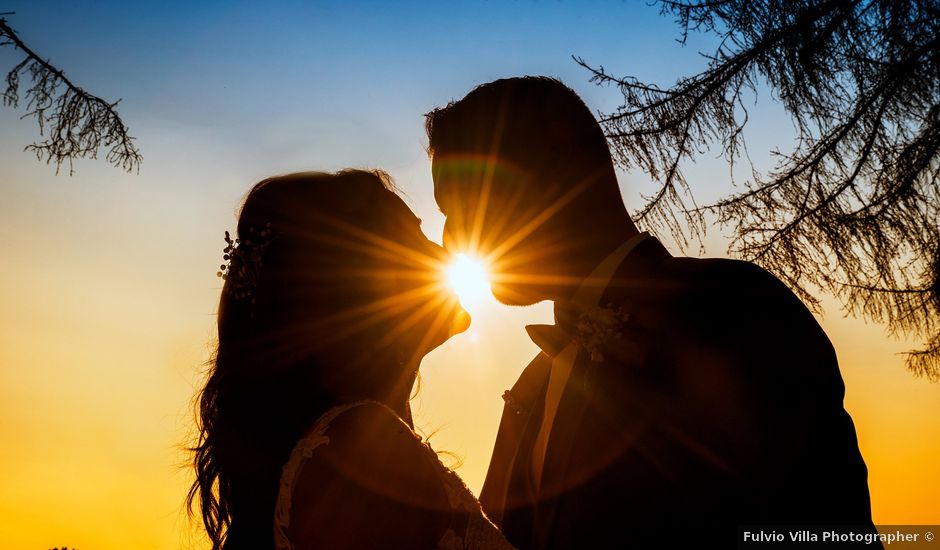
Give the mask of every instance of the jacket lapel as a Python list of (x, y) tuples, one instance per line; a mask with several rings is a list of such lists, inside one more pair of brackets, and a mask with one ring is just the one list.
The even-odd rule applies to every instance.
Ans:
[[(578, 464), (572, 464), (570, 459), (574, 445), (579, 443), (583, 421), (592, 401), (597, 385), (591, 382), (594, 369), (616, 369), (620, 365), (595, 363), (583, 349), (579, 354), (571, 373), (556, 415), (548, 445), (534, 521), (534, 548), (544, 548), (548, 546), (559, 502), (565, 493), (585, 481), (585, 473), (581, 471)], [(654, 279), (657, 265), (671, 256), (657, 239), (649, 238), (638, 246), (618, 269), (599, 305), (604, 306), (612, 302), (621, 302), (633, 292), (642, 291), (655, 283)]]
[(518, 524), (517, 518), (508, 517), (515, 510), (531, 510), (536, 500), (530, 474), (530, 454), (532, 443), (541, 421), (545, 393), (551, 366), (551, 358), (541, 352), (525, 369), (511, 390), (503, 394), (505, 405), (487, 474), (480, 496), (480, 502), (487, 516), (498, 526), (504, 529), (526, 531), (527, 527)]
[(554, 521), (557, 504), (557, 498), (567, 490), (571, 479), (567, 474), (571, 452), (586, 409), (590, 401), (591, 388), (587, 381), (586, 373), (589, 368), (587, 354), (581, 351), (572, 369), (556, 414), (548, 444), (537, 503), (537, 510), (534, 518), (533, 534), (535, 541), (533, 548), (545, 548)]
[[(486, 478), (480, 496), (480, 502), (486, 514), (503, 532), (511, 543), (519, 547), (545, 547), (550, 537), (559, 501), (572, 486), (583, 481), (576, 464), (570, 464), (570, 457), (595, 389), (590, 381), (594, 368), (617, 368), (617, 365), (596, 365), (582, 351), (576, 361), (561, 401), (552, 429), (539, 494), (535, 493), (532, 481), (531, 450), (540, 427), (544, 410), (544, 400), (551, 368), (551, 358), (542, 352), (528, 365), (512, 389), (504, 394), (505, 405)], [(601, 301), (602, 306), (653, 284), (655, 265), (671, 256), (657, 239), (649, 238), (638, 246), (620, 267)]]

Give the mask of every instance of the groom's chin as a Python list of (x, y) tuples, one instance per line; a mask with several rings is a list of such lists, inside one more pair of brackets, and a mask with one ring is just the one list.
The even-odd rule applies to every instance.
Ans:
[(529, 306), (545, 300), (547, 298), (531, 291), (531, 289), (523, 289), (502, 285), (493, 284), (491, 288), (492, 293), (495, 299), (501, 304), (511, 306)]

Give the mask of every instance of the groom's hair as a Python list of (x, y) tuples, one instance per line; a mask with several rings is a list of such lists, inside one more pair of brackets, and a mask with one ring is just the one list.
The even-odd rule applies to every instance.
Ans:
[(478, 86), (461, 99), (426, 114), (426, 129), (429, 140), (428, 153), (432, 157), (444, 154), (466, 155), (506, 163), (518, 169), (538, 185), (549, 182), (566, 187), (588, 182), (593, 194), (600, 193), (605, 200), (615, 198), (621, 200), (605, 135), (592, 112), (575, 92), (557, 79), (541, 76), (526, 76), (498, 80)]

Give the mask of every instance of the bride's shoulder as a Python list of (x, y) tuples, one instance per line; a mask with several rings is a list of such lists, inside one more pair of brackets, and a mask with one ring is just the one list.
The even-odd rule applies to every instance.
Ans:
[(327, 547), (355, 547), (364, 536), (370, 540), (393, 540), (405, 537), (433, 538), (441, 534), (447, 520), (440, 512), (448, 510), (448, 501), (433, 454), (394, 412), (378, 403), (362, 403), (338, 411), (319, 426), (319, 435), (327, 439), (305, 463), (290, 491), (292, 540), (315, 542)]
[(362, 401), (333, 408), (322, 415), (301, 441), (294, 453), (295, 459), (302, 455), (302, 471), (294, 491), (304, 495), (318, 494), (314, 489), (327, 478), (336, 483), (349, 481), (362, 485), (361, 489), (383, 494), (418, 491), (424, 486), (425, 497), (432, 496), (440, 478), (440, 467), (435, 454), (397, 414), (385, 405), (374, 401)]
[(393, 410), (383, 404), (372, 401), (361, 401), (332, 409), (322, 416), (306, 434), (305, 439), (323, 440), (322, 452), (353, 458), (359, 454), (368, 459), (379, 449), (404, 452), (421, 450), (423, 446), (421, 439)]
[(353, 436), (364, 430), (372, 431), (376, 430), (393, 431), (415, 436), (410, 427), (389, 407), (377, 401), (364, 400), (342, 405), (332, 408), (322, 415), (311, 428), (308, 435), (312, 433)]
[(326, 435), (329, 442), (323, 447), (324, 457), (345, 465), (346, 469), (377, 473), (391, 482), (397, 480), (403, 483), (417, 482), (416, 478), (426, 479), (435, 473), (436, 455), (424, 444), (419, 436), (394, 412), (386, 406), (376, 402), (365, 402), (344, 410), (330, 420)]

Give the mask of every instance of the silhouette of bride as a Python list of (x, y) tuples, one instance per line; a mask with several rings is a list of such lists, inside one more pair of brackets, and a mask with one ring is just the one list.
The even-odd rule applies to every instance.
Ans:
[(199, 399), (199, 442), (193, 450), (196, 478), (187, 499), (191, 510), (197, 503), (213, 549), (314, 548), (510, 548), (463, 483), (414, 431), (408, 402), (422, 356), (468, 326), (470, 319), (438, 281), (445, 252), (422, 235), (419, 221), (396, 194), (385, 173), (350, 170), (334, 174), (300, 173), (266, 179), (249, 191), (239, 217), (236, 240), (227, 233), (221, 276), (225, 279), (218, 310), (218, 347)]

